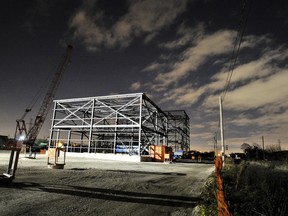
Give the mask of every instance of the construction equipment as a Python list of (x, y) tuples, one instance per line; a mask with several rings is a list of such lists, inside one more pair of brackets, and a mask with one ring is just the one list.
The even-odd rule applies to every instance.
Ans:
[[(65, 164), (66, 156), (66, 149), (63, 143), (61, 142), (59, 142), (57, 146), (58, 147), (53, 148), (49, 148), (48, 151), (48, 155), (47, 162), (48, 168), (55, 169), (63, 169)], [(60, 162), (60, 156), (61, 152), (63, 152), (62, 156), (62, 160)]]
[(10, 155), (9, 163), (8, 165), (7, 172), (2, 175), (0, 175), (0, 182), (4, 181), (5, 182), (12, 182), (12, 181), (15, 177), (15, 175), (17, 168), (19, 156), (21, 148), (22, 143), (18, 141), (17, 143), (15, 140), (9, 140), (6, 144), (6, 150), (11, 150)]
[(60, 63), (56, 72), (53, 78), (49, 88), (44, 99), (36, 117), (33, 125), (27, 134), (27, 131), (26, 126), (24, 118), (28, 112), (32, 109), (26, 109), (25, 112), (21, 118), (15, 121), (17, 122), (15, 134), (15, 139), (24, 138), (24, 140), (23, 144), (26, 144), (29, 148), (29, 156), (31, 156), (31, 148), (34, 144), (43, 124), (47, 116), (49, 110), (51, 106), (61, 79), (65, 71), (68, 64), (70, 63), (71, 53), (73, 47), (69, 44), (68, 46), (65, 53), (63, 58)]
[(27, 130), (24, 118), (31, 109), (27, 108), (21, 118), (16, 120), (15, 140), (14, 141), (13, 147), (10, 148), (11, 152), (10, 161), (7, 173), (2, 174), (9, 178), (14, 179), (18, 161), (20, 149), (22, 148), (22, 144), (29, 148), (29, 157), (33, 156), (32, 155), (32, 147), (34, 144), (48, 113), (51, 106), (62, 77), (65, 71), (67, 66), (71, 60), (71, 54), (73, 47), (72, 45), (68, 45), (64, 54), (63, 58), (62, 58), (50, 85), (36, 117), (34, 123), (29, 131)]

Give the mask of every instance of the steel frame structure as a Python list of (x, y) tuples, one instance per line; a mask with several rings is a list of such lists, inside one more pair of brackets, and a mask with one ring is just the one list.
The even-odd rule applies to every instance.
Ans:
[(189, 117), (185, 111), (186, 110), (171, 110), (169, 111), (165, 111), (163, 112), (167, 115), (168, 125), (168, 141), (167, 139), (168, 146), (172, 147), (173, 152), (180, 150), (189, 151), (190, 149), (190, 122)]
[(134, 155), (149, 155), (149, 145), (167, 145), (167, 115), (143, 93), (136, 93), (134, 94), (128, 94), (104, 96), (82, 98), (58, 100), (54, 100), (53, 114), (49, 142), (49, 148), (56, 147), (60, 141), (65, 144), (68, 152), (108, 153), (118, 153)]

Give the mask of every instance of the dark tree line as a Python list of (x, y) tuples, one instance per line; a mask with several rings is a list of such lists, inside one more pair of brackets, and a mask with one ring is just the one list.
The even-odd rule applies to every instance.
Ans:
[(288, 151), (283, 151), (281, 150), (281, 146), (277, 144), (268, 146), (267, 147), (266, 149), (261, 148), (258, 144), (255, 143), (251, 145), (247, 143), (243, 143), (241, 146), (242, 151), (243, 150), (245, 158), (251, 160), (288, 160)]

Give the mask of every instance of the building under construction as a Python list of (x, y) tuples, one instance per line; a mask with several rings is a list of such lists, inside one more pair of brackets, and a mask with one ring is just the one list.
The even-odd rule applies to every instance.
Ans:
[(190, 133), (189, 118), (187, 114), (184, 110), (171, 110), (169, 111), (164, 111), (167, 117), (168, 122), (168, 126), (167, 128), (168, 132), (167, 134), (168, 146), (172, 147), (173, 151), (174, 152), (179, 150), (188, 151), (190, 150)]
[(133, 155), (143, 156), (144, 155), (149, 155), (150, 146), (155, 145), (160, 145), (169, 146), (176, 150), (189, 150), (190, 143), (189, 140), (189, 119), (185, 111), (163, 111), (151, 100), (143, 93), (137, 93), (133, 94), (129, 94), (102, 96), (72, 99), (54, 100), (54, 105), (49, 144), (50, 148), (56, 147), (61, 143), (65, 145), (68, 152), (105, 153)]

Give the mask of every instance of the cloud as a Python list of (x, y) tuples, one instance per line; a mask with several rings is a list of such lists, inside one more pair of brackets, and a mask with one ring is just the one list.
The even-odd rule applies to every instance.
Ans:
[(204, 139), (208, 139), (212, 140), (214, 135), (213, 133), (209, 132), (201, 132), (203, 133), (192, 134), (194, 133), (190, 134), (191, 139), (192, 138), (193, 140), (193, 138)]
[(139, 90), (141, 87), (141, 83), (138, 81), (139, 82), (135, 82), (131, 84), (130, 89), (134, 91)]
[[(227, 92), (227, 96), (225, 98), (225, 105), (226, 109), (236, 110), (257, 109), (266, 105), (274, 106), (280, 102), (278, 101), (285, 101), (285, 99), (288, 95), (285, 84), (285, 79), (288, 79), (288, 70), (284, 62), (287, 61), (288, 56), (288, 52), (283, 50), (283, 46), (265, 51), (258, 59), (242, 64), (235, 68), (231, 81), (231, 89)], [(211, 93), (204, 104), (204, 107), (210, 108), (218, 106), (218, 98), (220, 94), (215, 95), (214, 93), (221, 90), (226, 80), (227, 74), (226, 70), (223, 70), (215, 75), (210, 79), (214, 81), (205, 86)]]
[[(156, 94), (164, 95), (159, 103), (166, 103), (171, 102), (176, 106), (186, 107), (196, 104), (200, 99), (204, 101), (201, 107), (206, 114), (210, 110), (218, 107), (219, 101), (219, 96), (223, 91), (229, 68), (229, 57), (232, 53), (234, 39), (236, 35), (236, 31), (222, 30), (212, 33), (206, 34), (202, 31), (201, 36), (194, 41), (173, 61), (169, 58), (159, 58), (159, 62), (155, 61), (142, 70), (144, 71), (157, 73), (153, 82), (141, 84)], [(250, 109), (257, 109), (268, 106), (277, 109), (285, 105), (279, 103), (279, 101), (284, 101), (288, 94), (285, 88), (285, 81), (288, 80), (286, 61), (288, 57), (288, 50), (282, 45), (275, 47), (273, 40), (266, 35), (258, 36), (251, 35), (244, 37), (240, 52), (247, 53), (243, 59), (238, 60), (231, 81), (229, 90), (225, 99), (225, 109), (240, 111)], [(193, 81), (186, 80), (191, 74), (196, 72), (200, 73), (199, 69), (203, 66), (209, 62), (211, 70), (215, 70), (205, 78), (205, 84)], [(177, 48), (179, 44), (177, 41), (166, 47), (172, 49)], [(181, 26), (179, 32), (191, 34), (191, 30), (185, 31), (185, 27)], [(213, 61), (211, 65), (211, 59), (215, 59), (216, 65)], [(250, 55), (252, 49), (254, 56)]]
[(171, 66), (167, 65), (168, 64), (153, 62), (155, 63), (153, 63), (149, 65), (141, 71), (147, 72), (156, 71), (160, 72), (158, 71), (162, 71), (166, 68), (168, 68)]
[[(231, 53), (234, 32), (229, 32), (228, 30), (214, 33), (204, 37), (195, 45), (185, 50), (183, 53), (184, 58), (175, 62), (172, 69), (167, 73), (161, 72), (166, 64), (160, 64), (154, 63), (146, 68), (153, 69), (159, 71), (153, 83), (150, 84), (150, 88), (157, 92), (164, 92), (165, 98), (161, 102), (173, 101), (175, 105), (189, 106), (198, 102), (201, 97), (205, 99), (202, 107), (207, 111), (218, 106), (219, 96), (223, 91), (227, 76), (229, 64), (218, 60), (224, 57), (228, 58)], [(242, 63), (238, 63), (235, 68), (231, 81), (229, 91), (225, 100), (225, 108), (233, 110), (244, 110), (248, 108), (255, 109), (268, 104), (274, 103), (287, 96), (285, 89), (285, 80), (287, 79), (285, 63), (288, 57), (288, 52), (285, 46), (272, 47), (271, 39), (261, 36), (257, 41), (255, 36), (247, 36), (243, 43), (246, 43), (241, 49), (245, 52), (250, 53), (252, 48), (254, 53), (259, 52), (257, 56), (248, 58)], [(202, 66), (206, 64), (211, 59), (216, 59), (217, 63), (222, 62), (222, 68), (218, 69), (210, 77), (206, 77), (206, 83), (203, 84), (193, 81), (188, 85), (185, 79)], [(215, 71), (215, 63), (210, 66)], [(265, 49), (259, 51), (259, 48), (265, 47)], [(221, 43), (221, 38), (226, 41)], [(171, 66), (171, 61), (167, 65)], [(209, 49), (212, 45), (214, 47)]]
[(171, 90), (165, 93), (164, 94), (164, 99), (161, 100), (161, 103), (169, 101), (175, 101), (173, 102), (177, 105), (184, 105), (188, 106), (197, 102), (200, 96), (205, 92), (205, 88), (202, 88), (196, 89), (190, 84), (186, 84), (186, 85), (179, 87), (174, 88)]
[(181, 80), (182, 80), (188, 76), (190, 72), (195, 71), (210, 57), (230, 53), (233, 48), (232, 43), (234, 37), (236, 36), (236, 31), (222, 30), (214, 33), (203, 36), (200, 40), (198, 40), (196, 44), (186, 49), (182, 54), (182, 58), (174, 63), (173, 68), (169, 71), (165, 73), (161, 73), (157, 75), (153, 84), (153, 89), (160, 91), (167, 89), (170, 84), (176, 83)]
[(288, 110), (287, 112), (286, 110), (281, 113), (275, 112), (267, 112), (263, 115), (261, 115), (257, 117), (253, 117), (253, 121), (251, 121), (252, 117), (253, 116), (241, 114), (239, 115), (234, 117), (227, 122), (230, 124), (232, 124), (238, 126), (246, 126), (250, 125), (252, 126), (269, 127), (273, 125), (275, 126), (279, 126), (284, 125), (288, 123)]
[[(221, 30), (216, 32), (208, 34), (203, 33), (198, 33), (199, 37), (185, 50), (172, 62), (170, 58), (167, 59), (166, 64), (161, 59), (161, 63), (154, 62), (143, 70), (148, 71), (157, 71), (157, 75), (154, 81), (150, 85), (150, 89), (156, 92), (166, 91), (167, 98), (162, 101), (174, 100), (177, 105), (184, 104), (191, 105), (197, 102), (200, 97), (205, 94), (212, 97), (207, 99), (206, 107), (215, 107), (209, 103), (217, 104), (215, 97), (219, 96), (223, 90), (227, 77), (227, 73), (229, 70), (229, 57), (232, 53), (234, 39), (236, 35), (236, 31), (225, 30)], [(266, 36), (261, 36), (257, 38), (256, 36), (246, 36), (243, 40), (240, 51), (249, 52), (252, 48), (255, 52), (260, 52), (259, 57), (247, 58), (244, 63), (236, 65), (231, 82), (230, 88), (240, 87), (258, 79), (263, 79), (279, 71), (278, 65), (284, 63), (288, 56), (285, 47), (280, 46), (275, 48), (271, 48), (272, 40)], [(185, 83), (185, 79), (198, 70), (208, 62), (211, 66), (209, 68), (214, 69), (218, 64), (221, 68), (214, 72), (215, 74), (208, 77), (206, 85), (195, 86), (194, 83), (188, 89)], [(214, 64), (208, 61), (215, 58)], [(181, 26), (181, 32), (185, 32), (184, 28)], [(171, 42), (170, 44), (178, 44), (177, 39), (175, 43)], [(266, 47), (259, 51), (259, 47)], [(191, 30), (187, 31), (187, 34), (190, 34)], [(197, 28), (202, 30), (203, 28)], [(168, 47), (173, 47), (169, 45)]]
[(288, 70), (286, 69), (265, 79), (260, 79), (241, 87), (229, 92), (227, 96), (227, 100), (225, 106), (226, 108), (231, 109), (237, 110), (250, 109), (254, 109), (271, 104), (272, 105), (282, 100), (286, 100), (288, 96), (287, 86), (288, 74)]
[(107, 31), (96, 25), (97, 24), (93, 23), (102, 17), (96, 17), (96, 15), (93, 19), (83, 10), (79, 10), (78, 12), (73, 18), (70, 24), (70, 28), (74, 28), (74, 37), (77, 38), (81, 38), (84, 44), (89, 48), (93, 47), (97, 44), (104, 43), (104, 41), (107, 45), (108, 41), (108, 33), (104, 32)]
[(163, 43), (160, 44), (160, 47), (168, 49), (175, 49), (180, 48), (186, 45), (190, 45), (193, 43), (194, 43), (202, 37), (203, 37), (204, 31), (204, 27), (203, 23), (199, 23), (196, 27), (192, 29), (190, 28), (186, 28), (183, 23), (178, 29), (176, 34), (180, 36), (180, 37), (172, 41), (167, 42)]
[(167, 0), (160, 0), (156, 1), (152, 0), (138, 1), (134, 1), (128, 1), (128, 12), (120, 17), (110, 26), (102, 25), (105, 19), (104, 12), (100, 12), (91, 10), (94, 5), (87, 6), (87, 4), (76, 12), (76, 14), (71, 18), (70, 27), (73, 30), (75, 39), (80, 40), (88, 47), (107, 47), (109, 48), (118, 46), (121, 47), (127, 47), (137, 37), (145, 37), (144, 41), (148, 42), (157, 35), (160, 30), (172, 24), (176, 17), (186, 10), (186, 0), (181, 1)]
[[(280, 46), (280, 47), (268, 50), (269, 49), (265, 49), (259, 58), (254, 60), (250, 60), (249, 62), (240, 64), (235, 68), (233, 72), (233, 76), (231, 80), (232, 85), (237, 83), (242, 82), (252, 81), (256, 79), (264, 78), (279, 71), (278, 63), (280, 63), (288, 58), (288, 52), (284, 48)], [(213, 76), (212, 80), (216, 81), (209, 87), (216, 90), (219, 89), (219, 83), (222, 83), (226, 81), (228, 70), (228, 66), (221, 71)]]

